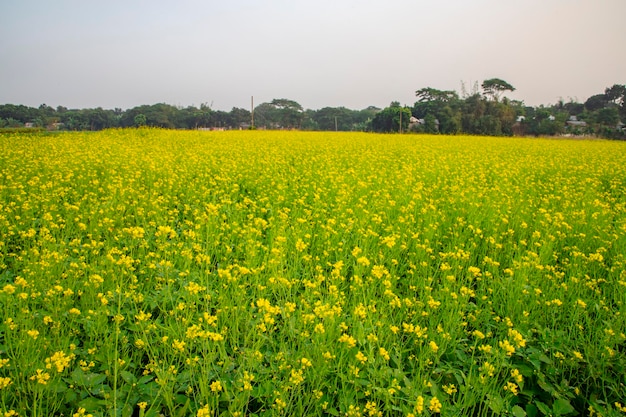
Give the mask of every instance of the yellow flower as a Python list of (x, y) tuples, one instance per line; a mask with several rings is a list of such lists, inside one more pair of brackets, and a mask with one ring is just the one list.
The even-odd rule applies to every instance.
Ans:
[(177, 339), (175, 339), (172, 343), (172, 347), (176, 350), (182, 353), (183, 352), (185, 351), (185, 347), (186, 343)]
[(298, 240), (296, 243), (296, 247), (297, 251), (301, 252), (305, 250), (307, 248), (308, 244), (303, 241), (302, 239), (298, 239)]
[(250, 391), (252, 390), (252, 386), (251, 382), (255, 379), (254, 375), (249, 373), (245, 370), (244, 373), (243, 377), (241, 381), (243, 383), (243, 387), (239, 390), (246, 391)]
[(281, 398), (276, 398), (275, 401), (274, 406), (279, 410), (285, 408), (287, 404), (286, 404), (285, 400), (284, 402)]
[(13, 294), (15, 291), (15, 286), (14, 286), (10, 284), (6, 284), (3, 288), (3, 290), (1, 290), (7, 294)]
[(480, 368), (481, 370), (486, 376), (493, 377), (495, 373), (495, 367), (491, 364), (488, 362), (484, 362), (482, 367)]
[(485, 337), (484, 333), (483, 333), (478, 330), (474, 330), (472, 333), (472, 335), (478, 339), (484, 339)]
[(356, 339), (349, 335), (344, 333), (338, 340), (339, 342), (346, 343), (347, 347), (350, 348), (356, 346)]
[(145, 313), (142, 311), (140, 311), (140, 313), (136, 315), (135, 316), (135, 317), (139, 322), (146, 321), (151, 318), (152, 314), (150, 313)]
[(62, 351), (57, 351), (53, 355), (45, 360), (46, 365), (46, 369), (50, 369), (54, 366), (59, 374), (70, 365), (70, 361), (74, 358), (74, 354), (67, 355)]
[(526, 344), (526, 342), (522, 335), (518, 331), (513, 329), (509, 329), (508, 332), (508, 336), (512, 338), (515, 344), (518, 348), (524, 347)]
[(440, 401), (439, 401), (437, 397), (432, 397), (429, 403), (429, 409), (434, 413), (440, 413), (441, 411), (442, 405)]
[(380, 347), (379, 350), (379, 355), (384, 358), (383, 359), (387, 361), (390, 360), (390, 356), (388, 352), (384, 347)]
[(499, 346), (504, 350), (507, 356), (512, 356), (515, 352), (515, 347), (509, 343), (511, 342), (507, 341), (509, 340), (499, 341)]
[(478, 350), (479, 350), (484, 353), (488, 354), (491, 353), (491, 349), (492, 349), (491, 345), (480, 345), (479, 347), (478, 345)]
[(7, 377), (0, 377), (0, 390), (7, 387), (12, 384), (11, 378)]
[(420, 415), (423, 413), (424, 407), (424, 399), (422, 396), (418, 396), (416, 400), (416, 403), (414, 409), (416, 413)]
[(324, 334), (325, 332), (325, 328), (323, 324), (321, 323), (319, 323), (315, 326), (314, 331), (315, 333)]
[(93, 417), (92, 414), (90, 414), (86, 413), (86, 409), (81, 407), (80, 409), (79, 407), (77, 412), (73, 414), (73, 417)]
[(375, 277), (380, 279), (381, 278), (388, 273), (387, 269), (382, 265), (374, 265), (372, 269), (372, 275)]
[(137, 405), (140, 409), (141, 410), (145, 410), (147, 408), (148, 404), (148, 403), (144, 401), (145, 402), (141, 402), (137, 403)]
[(474, 266), (470, 266), (469, 268), (468, 266), (468, 272), (470, 272), (473, 276), (474, 277), (478, 277), (481, 275), (481, 271), (480, 268)]
[(451, 384), (447, 385), (443, 385), (442, 388), (448, 395), (451, 395), (457, 392), (457, 389), (454, 384)]
[(504, 386), (504, 390), (507, 391), (511, 392), (513, 395), (517, 396), (518, 392), (518, 387), (515, 383), (507, 382), (508, 383)]
[(361, 303), (355, 307), (354, 310), (354, 315), (360, 319), (363, 320), (366, 318), (367, 314), (367, 310), (365, 306)]
[(36, 369), (36, 374), (30, 377), (29, 379), (35, 381), (39, 384), (46, 385), (49, 379), (50, 379), (50, 375), (46, 372), (40, 369)]
[(356, 359), (363, 363), (367, 362), (368, 358), (361, 352), (359, 350), (356, 355)]
[(323, 354), (324, 359), (329, 360), (334, 359), (336, 356), (332, 354), (328, 351)]
[(293, 369), (292, 368), (291, 373), (289, 380), (292, 384), (297, 385), (298, 385), (304, 381), (303, 371), (302, 369), (298, 370)]
[(190, 294), (198, 294), (198, 293), (206, 290), (206, 287), (200, 285), (192, 281), (187, 284), (186, 289)]
[(211, 416), (211, 412), (207, 403), (206, 405), (201, 408), (197, 411), (196, 417), (209, 417)]
[(221, 381), (218, 380), (211, 383), (210, 386), (211, 391), (215, 393), (220, 392), (224, 389), (223, 388)]

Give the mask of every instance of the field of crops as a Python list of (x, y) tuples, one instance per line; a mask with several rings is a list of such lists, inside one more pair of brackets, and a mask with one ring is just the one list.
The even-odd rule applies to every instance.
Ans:
[(227, 132), (190, 132), (141, 129), (84, 133), (0, 135), (0, 410), (3, 416), (236, 416), (255, 415), (408, 416), (431, 415), (513, 416), (626, 415), (626, 142), (500, 138), (247, 131)]

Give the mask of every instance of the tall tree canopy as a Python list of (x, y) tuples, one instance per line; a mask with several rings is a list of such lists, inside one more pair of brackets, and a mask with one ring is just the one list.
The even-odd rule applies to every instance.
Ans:
[(493, 100), (498, 101), (503, 92), (508, 91), (515, 91), (515, 89), (512, 85), (505, 81), (501, 79), (497, 78), (492, 78), (484, 81), (481, 85), (485, 95), (492, 98)]

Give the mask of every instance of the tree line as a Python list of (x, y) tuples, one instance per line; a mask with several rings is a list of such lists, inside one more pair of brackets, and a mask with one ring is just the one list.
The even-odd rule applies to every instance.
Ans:
[(54, 108), (43, 103), (38, 108), (11, 104), (0, 105), (0, 128), (42, 128), (60, 130), (100, 130), (110, 128), (150, 126), (173, 129), (246, 129), (255, 128), (336, 131), (412, 132), (451, 134), (468, 134), (501, 136), (524, 135), (589, 135), (626, 140), (626, 106), (625, 101), (626, 85), (616, 84), (582, 102), (561, 100), (554, 105), (533, 107), (527, 106), (521, 101), (507, 99), (505, 94), (516, 89), (503, 79), (493, 78), (473, 85), (469, 90), (462, 84), (461, 93), (451, 90), (439, 90), (428, 86), (415, 91), (416, 101), (411, 107), (395, 102), (383, 109), (372, 106), (361, 110), (353, 110), (343, 107), (326, 107), (316, 110), (304, 109), (298, 102), (288, 99), (277, 99), (257, 105), (253, 111), (235, 107), (228, 111), (214, 110), (208, 105), (181, 107), (162, 103), (138, 106), (127, 110), (95, 108), (71, 109), (61, 106)]

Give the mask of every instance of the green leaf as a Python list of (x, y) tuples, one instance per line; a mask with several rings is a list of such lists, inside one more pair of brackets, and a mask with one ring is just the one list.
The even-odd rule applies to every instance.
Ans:
[(574, 407), (570, 404), (568, 400), (562, 398), (558, 398), (553, 404), (553, 412), (558, 416), (562, 416), (570, 414), (575, 413), (575, 411)]
[(142, 376), (137, 382), (138, 385), (142, 385), (147, 383), (153, 380), (154, 378), (153, 376), (149, 375), (144, 375), (146, 376)]
[(68, 387), (67, 386), (63, 381), (57, 380), (49, 384), (49, 389), (50, 389), (57, 393), (61, 393), (66, 391)]
[(97, 399), (93, 397), (89, 397), (84, 399), (78, 403), (78, 407), (83, 408), (88, 412), (97, 411), (100, 407), (101, 406), (106, 404), (106, 401)]
[[(179, 404), (185, 404), (182, 408), (178, 410), (176, 415), (179, 417), (183, 417), (189, 414), (187, 412), (190, 406), (190, 400), (187, 398), (179, 398), (184, 396), (177, 395), (176, 398), (176, 402)], [(183, 399), (185, 400), (183, 403)]]
[(369, 380), (365, 379), (362, 379), (360, 378), (355, 380), (355, 383), (361, 386), (369, 386), (371, 384)]
[(67, 403), (75, 403), (78, 398), (77, 390), (66, 390), (64, 396), (66, 404)]
[(535, 404), (541, 413), (546, 416), (551, 414), (551, 410), (550, 409), (547, 405), (540, 401), (535, 401)]
[(87, 373), (83, 372), (81, 369), (77, 368), (72, 372), (71, 377), (75, 384), (84, 386), (90, 388), (96, 387), (106, 380), (107, 376), (103, 374)]
[(516, 417), (526, 417), (527, 415), (525, 411), (520, 407), (518, 406), (514, 406), (511, 411), (512, 411), (512, 414)]
[(503, 398), (496, 394), (487, 394), (487, 404), (492, 411), (496, 414), (501, 414), (504, 409), (504, 403), (505, 403)]
[(339, 416), (340, 414), (338, 410), (334, 408), (329, 408), (325, 410), (325, 412), (333, 416)]
[(537, 379), (537, 383), (541, 389), (542, 389), (546, 392), (551, 394), (555, 392), (553, 385), (541, 379)]
[(121, 376), (123, 380), (129, 384), (133, 384), (137, 383), (137, 378), (131, 373), (127, 371), (120, 371), (120, 376)]
[(155, 382), (151, 381), (153, 382), (149, 382), (139, 385), (138, 383), (138, 390), (141, 395), (150, 398), (155, 397), (157, 396), (160, 389), (156, 382)]
[(539, 411), (537, 407), (532, 404), (527, 404), (526, 407), (526, 412), (528, 416), (529, 417), (537, 417), (539, 413)]
[(121, 411), (122, 415), (122, 417), (132, 417), (133, 413), (133, 407), (129, 404), (125, 404)]

